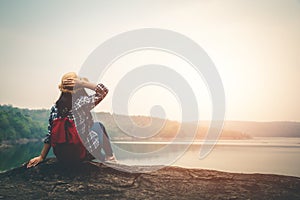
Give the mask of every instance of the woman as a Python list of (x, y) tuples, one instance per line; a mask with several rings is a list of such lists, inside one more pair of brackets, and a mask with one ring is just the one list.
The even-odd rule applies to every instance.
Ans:
[[(108, 93), (108, 89), (102, 84), (95, 84), (90, 82), (85, 78), (79, 78), (75, 72), (71, 72), (64, 75), (59, 86), (61, 93), (60, 97), (52, 107), (50, 113), (48, 129), (48, 133), (44, 141), (44, 146), (40, 155), (30, 160), (27, 165), (28, 168), (35, 166), (45, 159), (51, 147), (51, 135), (53, 127), (53, 123), (56, 119), (65, 118), (75, 121), (77, 132), (81, 136), (81, 140), (88, 152), (96, 152), (96, 157), (101, 156), (101, 144), (103, 144), (105, 155), (105, 161), (116, 161), (112, 151), (108, 136), (103, 125), (99, 124), (100, 129), (94, 128), (98, 126), (93, 122), (90, 110), (100, 103)], [(86, 93), (84, 88), (94, 90), (95, 94), (89, 95)], [(86, 153), (87, 157), (91, 157), (89, 153)]]

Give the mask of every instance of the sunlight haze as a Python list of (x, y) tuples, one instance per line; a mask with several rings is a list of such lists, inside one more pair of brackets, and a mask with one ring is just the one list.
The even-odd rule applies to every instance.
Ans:
[[(127, 31), (143, 28), (155, 28), (168, 29), (183, 34), (199, 44), (207, 53), (214, 63), (223, 82), (226, 98), (226, 120), (274, 121), (300, 121), (300, 95), (299, 91), (300, 81), (300, 0), (256, 0), (252, 1), (238, 0), (219, 1), (215, 0), (185, 1), (35, 1), (0, 1), (0, 88), (1, 92), (0, 104), (10, 104), (17, 107), (28, 108), (45, 108), (49, 109), (59, 96), (58, 85), (63, 74), (70, 71), (78, 72), (90, 53), (102, 43), (111, 37)], [(174, 55), (163, 52), (146, 50), (129, 54), (116, 61), (106, 73), (101, 81), (111, 90), (106, 99), (97, 107), (96, 111), (112, 112), (111, 101), (114, 88), (120, 79), (133, 68), (148, 64), (160, 64), (168, 66), (182, 75), (191, 86), (196, 95), (201, 119), (210, 119), (212, 106), (210, 100), (210, 95), (201, 77), (195, 73), (189, 64)], [(164, 108), (168, 119), (180, 120), (181, 112), (179, 103), (175, 96), (164, 88), (156, 86), (148, 86), (137, 91), (132, 97), (129, 104), (129, 112), (133, 115), (149, 115), (152, 105), (160, 105)]]

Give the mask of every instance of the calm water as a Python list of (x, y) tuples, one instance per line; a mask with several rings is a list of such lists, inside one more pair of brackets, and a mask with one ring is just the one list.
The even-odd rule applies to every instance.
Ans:
[[(175, 162), (171, 165), (192, 168), (213, 169), (231, 172), (254, 173), (263, 173), (289, 175), (300, 177), (300, 138), (256, 138), (249, 140), (233, 140), (219, 141), (213, 150), (208, 156), (201, 160), (199, 158), (199, 152), (202, 142), (196, 142), (188, 148), (188, 150)], [(43, 145), (42, 143), (29, 143), (25, 145), (17, 145), (11, 148), (4, 149), (0, 150), (0, 171), (4, 171), (19, 166), (32, 157), (38, 155)], [(172, 151), (167, 153), (160, 154), (159, 158), (146, 158), (128, 157), (127, 155), (120, 153), (116, 150), (115, 153), (120, 163), (135, 165), (148, 163), (152, 164), (156, 162), (156, 159), (168, 159), (174, 155), (175, 155), (176, 151), (181, 151), (182, 147), (182, 144), (172, 144)], [(123, 142), (115, 142), (115, 145), (120, 148), (132, 152), (146, 153), (156, 151), (171, 144), (162, 142), (160, 143), (139, 142), (141, 143)], [(48, 157), (53, 157), (52, 150), (51, 153)]]

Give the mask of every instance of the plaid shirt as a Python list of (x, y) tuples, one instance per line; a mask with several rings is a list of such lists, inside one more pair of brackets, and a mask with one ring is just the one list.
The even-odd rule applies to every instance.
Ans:
[[(95, 94), (88, 96), (81, 96), (77, 98), (73, 101), (73, 105), (72, 110), (68, 112), (67, 117), (75, 122), (76, 128), (79, 134), (84, 145), (89, 152), (93, 151), (99, 147), (99, 140), (98, 136), (95, 132), (90, 130), (93, 124), (93, 120), (90, 111), (92, 109), (104, 99), (108, 92), (108, 89), (102, 84), (98, 84), (94, 90)], [(44, 143), (50, 143), (52, 126), (53, 120), (59, 118), (58, 114), (58, 110), (56, 106), (57, 105), (53, 105), (51, 109), (50, 114), (48, 128), (48, 133), (44, 139)]]

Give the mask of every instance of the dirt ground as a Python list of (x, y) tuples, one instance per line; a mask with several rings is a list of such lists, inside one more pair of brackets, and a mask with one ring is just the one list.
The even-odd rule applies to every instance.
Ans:
[(194, 169), (188, 169), (176, 167), (166, 167), (150, 173), (129, 173), (116, 170), (103, 164), (91, 162), (86, 162), (79, 165), (68, 167), (62, 166), (53, 159), (48, 159), (47, 161), (31, 169), (27, 169), (24, 167), (17, 168), (0, 174), (0, 199), (11, 199), (15, 200), (22, 199), (114, 199), (290, 199), (300, 199), (300, 178), (294, 177), (274, 175), (256, 174), (247, 174), (229, 173), (210, 170)]

